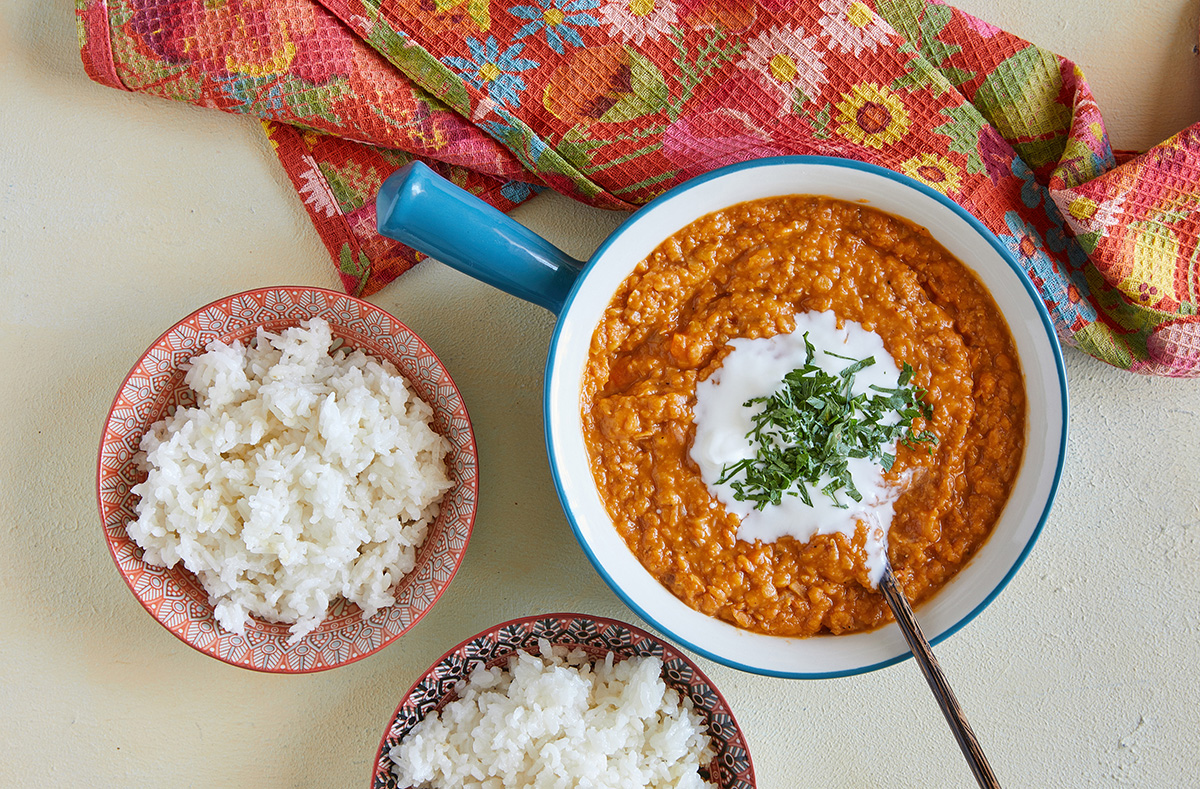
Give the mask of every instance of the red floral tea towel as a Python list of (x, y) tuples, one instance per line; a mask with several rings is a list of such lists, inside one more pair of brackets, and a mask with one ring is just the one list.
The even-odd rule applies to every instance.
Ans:
[(546, 186), (600, 207), (633, 208), (686, 179), (724, 164), (777, 154), (818, 153), (869, 161), (908, 174), (949, 195), (981, 219), (1019, 259), (1042, 296), (1062, 340), (1119, 367), (1143, 373), (1200, 377), (1200, 123), (1138, 156), (1114, 154), (1088, 84), (1075, 64), (934, 0), (112, 0), (77, 0), (83, 60), (91, 77), (105, 84), (260, 117), (351, 293), (372, 293), (413, 264), (418, 256), (375, 232), (373, 196), (387, 174), (417, 156), (459, 184), (505, 210)]

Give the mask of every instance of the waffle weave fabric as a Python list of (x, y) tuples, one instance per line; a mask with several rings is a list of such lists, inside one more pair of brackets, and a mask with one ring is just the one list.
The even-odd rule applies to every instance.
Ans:
[(1200, 377), (1200, 123), (1141, 154), (1113, 152), (1096, 102), (1076, 64), (935, 0), (77, 0), (81, 54), (90, 77), (111, 86), (258, 117), (352, 294), (371, 294), (414, 264), (419, 255), (376, 233), (373, 197), (386, 175), (415, 157), (504, 211), (546, 187), (605, 209), (633, 209), (688, 178), (726, 164), (771, 155), (824, 154), (871, 162), (915, 177), (960, 203), (993, 231), (1025, 268), (1053, 319), (1059, 339), (1115, 366), (1146, 374)]

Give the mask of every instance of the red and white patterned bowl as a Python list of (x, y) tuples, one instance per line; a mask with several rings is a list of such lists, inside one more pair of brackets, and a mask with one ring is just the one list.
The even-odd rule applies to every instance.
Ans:
[[(133, 367), (119, 389), (105, 424), (99, 449), (97, 483), (99, 511), (110, 552), (126, 582), (149, 613), (173, 634), (197, 650), (231, 664), (266, 672), (297, 673), (324, 670), (349, 663), (378, 651), (412, 627), (443, 593), (461, 563), (474, 522), (478, 488), (477, 455), (472, 427), (460, 394), (440, 361), (421, 339), (390, 314), (365, 301), (333, 291), (307, 287), (272, 287), (234, 295), (210, 304), (183, 319), (154, 342)], [(134, 485), (146, 478), (136, 459), (142, 437), (152, 425), (179, 404), (194, 405), (194, 394), (184, 382), (183, 363), (202, 352), (211, 341), (251, 341), (260, 326), (274, 333), (312, 317), (324, 318), (344, 344), (392, 362), (434, 411), (434, 427), (452, 443), (447, 465), (455, 484), (442, 501), (441, 510), (417, 556), (416, 567), (394, 587), (395, 604), (364, 620), (358, 606), (339, 599), (319, 628), (289, 647), (287, 625), (252, 620), (243, 636), (225, 631), (217, 625), (207, 596), (197, 579), (180, 564), (170, 570), (145, 564), (140, 548), (127, 536), (126, 523), (136, 519)]]
[(611, 651), (617, 661), (636, 656), (656, 656), (664, 662), (663, 678), (667, 685), (690, 698), (714, 745), (716, 756), (707, 768), (706, 779), (720, 789), (753, 789), (756, 785), (750, 754), (744, 736), (722, 694), (686, 654), (663, 640), (633, 625), (607, 618), (569, 613), (553, 613), (511, 620), (484, 631), (451, 649), (411, 686), (393, 715), (377, 750), (370, 789), (410, 789), (398, 786), (389, 753), (427, 714), (435, 714), (456, 697), (455, 684), (466, 679), (477, 663), (490, 667), (507, 664), (509, 656), (519, 650), (539, 655), (539, 639), (547, 639), (552, 645), (582, 649), (598, 661)]

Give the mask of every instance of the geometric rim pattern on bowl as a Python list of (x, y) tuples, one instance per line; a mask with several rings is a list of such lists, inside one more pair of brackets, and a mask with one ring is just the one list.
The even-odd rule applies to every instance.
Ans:
[(690, 698), (717, 750), (708, 779), (721, 789), (752, 789), (756, 786), (752, 762), (745, 738), (727, 703), (711, 681), (685, 653), (656, 636), (630, 624), (603, 617), (568, 613), (555, 613), (520, 618), (501, 623), (466, 640), (444, 654), (409, 689), (390, 720), (377, 751), (371, 785), (372, 789), (400, 789), (391, 768), (390, 751), (424, 716), (437, 711), (455, 698), (454, 688), (479, 662), (489, 667), (506, 664), (507, 658), (519, 649), (537, 654), (538, 638), (545, 638), (555, 646), (578, 647), (599, 660), (611, 651), (618, 660), (634, 656), (656, 656), (664, 662), (663, 678), (667, 685)]
[[(385, 647), (413, 626), (445, 591), (461, 563), (473, 527), (478, 495), (477, 453), (471, 424), (462, 397), (441, 362), (419, 337), (386, 311), (352, 296), (321, 288), (284, 286), (264, 288), (232, 295), (197, 310), (160, 336), (131, 368), (118, 390), (104, 424), (97, 460), (97, 501), (108, 549), (124, 580), (147, 611), (171, 633), (199, 651), (233, 665), (266, 672), (299, 673), (324, 670), (356, 661)], [(196, 578), (179, 564), (170, 569), (148, 565), (126, 531), (126, 523), (136, 518), (133, 486), (146, 477), (136, 464), (140, 440), (149, 427), (179, 404), (194, 405), (194, 396), (184, 382), (181, 366), (214, 341), (252, 341), (260, 325), (273, 333), (316, 315), (325, 319), (344, 344), (393, 363), (418, 395), (435, 409), (434, 428), (451, 442), (446, 464), (454, 482), (417, 555), (415, 568), (393, 587), (397, 602), (364, 620), (358, 607), (338, 598), (319, 627), (294, 645), (287, 646), (287, 625), (250, 619), (244, 635), (226, 632), (217, 625), (207, 597)]]

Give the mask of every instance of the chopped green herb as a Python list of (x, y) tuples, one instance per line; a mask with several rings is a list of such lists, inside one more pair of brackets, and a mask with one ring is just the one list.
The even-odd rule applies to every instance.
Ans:
[[(724, 466), (718, 484), (730, 483), (737, 501), (754, 501), (758, 510), (781, 502), (783, 494), (795, 495), (812, 507), (808, 489), (826, 475), (831, 480), (819, 490), (841, 508), (849, 506), (839, 498), (839, 492), (858, 502), (862, 497), (852, 481), (847, 461), (851, 458), (869, 458), (878, 462), (885, 472), (891, 469), (896, 457), (883, 449), (897, 440), (911, 448), (923, 443), (936, 444), (937, 438), (930, 430), (914, 431), (911, 425), (916, 417), (932, 420), (932, 405), (925, 401), (925, 391), (909, 384), (914, 370), (905, 362), (896, 388), (869, 387), (878, 394), (850, 396), (855, 374), (875, 363), (873, 356), (858, 360), (835, 354), (827, 354), (852, 362), (835, 376), (812, 364), (816, 351), (805, 332), (806, 364), (788, 373), (774, 395), (746, 400), (745, 408), (764, 402), (764, 409), (753, 417), (754, 426), (747, 435), (757, 447), (755, 457)], [(883, 424), (883, 420), (891, 413), (900, 415), (896, 424)], [(732, 479), (744, 471), (744, 479)]]

